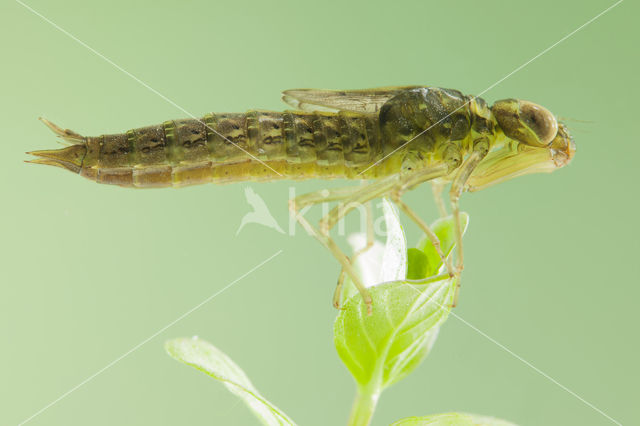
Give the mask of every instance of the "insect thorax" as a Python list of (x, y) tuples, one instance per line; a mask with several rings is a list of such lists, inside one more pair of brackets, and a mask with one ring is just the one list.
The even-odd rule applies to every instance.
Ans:
[(495, 129), (495, 121), (487, 104), (483, 99), (465, 95), (456, 90), (430, 87), (425, 87), (402, 92), (385, 103), (380, 111), (379, 119), (384, 142), (384, 151), (388, 153), (406, 146), (406, 151), (416, 153), (435, 161), (441, 160), (445, 157), (455, 156), (454, 161), (459, 163), (472, 148), (473, 141), (483, 137), (492, 142)]

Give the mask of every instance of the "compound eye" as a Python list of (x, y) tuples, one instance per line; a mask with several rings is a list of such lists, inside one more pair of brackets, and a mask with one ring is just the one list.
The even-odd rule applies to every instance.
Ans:
[(528, 127), (535, 135), (538, 143), (536, 145), (543, 147), (548, 146), (554, 139), (558, 131), (558, 124), (556, 119), (550, 111), (534, 103), (526, 101), (520, 101), (519, 110), (519, 117), (522, 123)]

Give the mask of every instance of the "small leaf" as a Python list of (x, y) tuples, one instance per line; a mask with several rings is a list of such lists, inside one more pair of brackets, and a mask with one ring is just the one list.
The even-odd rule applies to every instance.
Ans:
[(193, 338), (181, 338), (166, 342), (165, 349), (171, 357), (195, 368), (222, 382), (230, 391), (242, 399), (262, 423), (269, 426), (274, 425), (295, 425), (295, 423), (275, 406), (265, 399), (260, 394), (255, 388), (246, 375), (229, 357), (208, 342)]
[(450, 279), (444, 279), (428, 284), (418, 285), (401, 282), (384, 283), (370, 288), (373, 304), (373, 313), (369, 316), (365, 305), (360, 295), (355, 295), (349, 299), (338, 316), (334, 325), (334, 342), (339, 355), (354, 377), (359, 386), (381, 390), (404, 377), (418, 365), (428, 353), (437, 335), (438, 328), (445, 320), (449, 312), (455, 287)]
[[(455, 223), (453, 216), (437, 219), (431, 226), (431, 228), (439, 239), (443, 253), (448, 257), (452, 251), (456, 244)], [(424, 252), (427, 257), (427, 271), (425, 276), (431, 276), (439, 274), (443, 266), (442, 261), (429, 239), (425, 235), (416, 247)], [(466, 232), (469, 221), (469, 217), (467, 213), (461, 212), (460, 215), (461, 219), (462, 235)]]
[(416, 248), (409, 248), (407, 254), (407, 279), (412, 280), (420, 280), (426, 278), (429, 270), (428, 265), (428, 258), (424, 252)]
[(460, 413), (447, 413), (441, 414), (420, 417), (411, 417), (403, 419), (393, 423), (391, 426), (516, 426), (515, 424), (502, 420), (489, 417)]

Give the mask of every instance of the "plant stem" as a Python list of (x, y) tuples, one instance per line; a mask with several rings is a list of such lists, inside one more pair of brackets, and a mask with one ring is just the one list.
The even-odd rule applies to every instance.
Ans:
[(348, 426), (368, 426), (372, 418), (381, 392), (377, 389), (360, 388), (359, 386), (353, 405), (348, 423)]

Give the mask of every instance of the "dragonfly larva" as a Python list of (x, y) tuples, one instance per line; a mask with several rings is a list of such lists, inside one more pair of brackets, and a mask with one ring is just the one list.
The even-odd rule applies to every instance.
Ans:
[[(370, 308), (372, 299), (352, 268), (352, 262), (329, 235), (329, 231), (339, 220), (356, 206), (380, 197), (389, 197), (426, 233), (447, 265), (449, 275), (459, 280), (463, 262), (458, 200), (463, 191), (475, 191), (523, 174), (552, 171), (569, 163), (575, 152), (575, 145), (567, 129), (546, 109), (531, 102), (514, 99), (498, 100), (491, 107), (481, 98), (464, 95), (457, 90), (417, 86), (345, 91), (302, 89), (284, 91), (283, 100), (296, 109), (282, 112), (252, 111), (244, 113), (207, 114), (200, 119), (170, 120), (158, 125), (134, 129), (124, 133), (86, 137), (43, 120), (50, 128), (70, 145), (60, 149), (29, 152), (38, 157), (30, 162), (61, 167), (97, 182), (137, 188), (176, 187), (195, 184), (286, 179), (323, 179), (342, 178), (368, 181), (365, 185), (314, 192), (290, 200), (290, 209), (303, 226), (331, 251), (351, 278)], [(450, 183), (450, 205), (456, 222), (458, 254), (455, 268), (444, 256), (435, 233), (401, 200), (402, 194), (427, 180), (433, 184), (436, 201), (442, 214), (447, 214), (440, 193), (444, 184)], [(298, 214), (302, 207), (335, 200), (339, 203), (315, 227)], [(336, 306), (340, 297), (340, 281), (333, 300)]]

